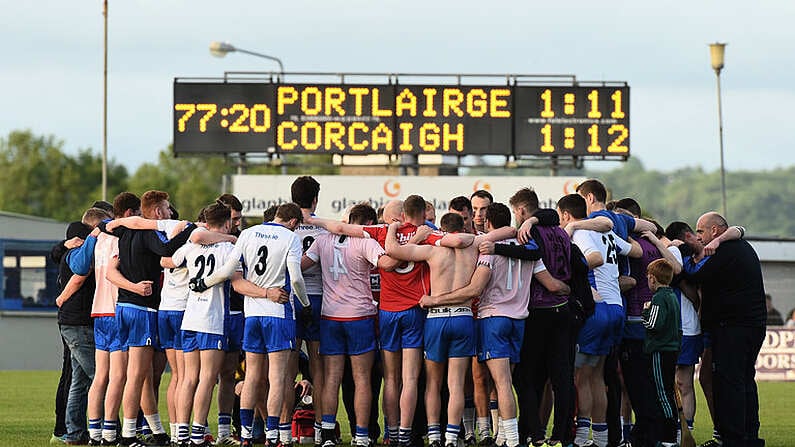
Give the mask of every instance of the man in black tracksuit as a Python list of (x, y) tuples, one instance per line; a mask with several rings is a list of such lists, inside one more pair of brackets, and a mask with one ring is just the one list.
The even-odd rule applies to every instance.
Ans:
[(723, 237), (728, 227), (724, 217), (712, 212), (699, 217), (696, 229), (697, 236), (708, 252), (717, 248), (714, 254), (696, 271), (687, 274), (690, 281), (701, 286), (702, 298), (702, 327), (712, 335), (713, 366), (713, 387), (717, 424), (720, 428), (724, 447), (747, 446), (751, 447), (764, 446), (764, 440), (759, 439), (758, 395), (755, 380), (755, 363), (765, 336), (766, 310), (761, 267), (757, 254), (746, 240), (723, 241)]

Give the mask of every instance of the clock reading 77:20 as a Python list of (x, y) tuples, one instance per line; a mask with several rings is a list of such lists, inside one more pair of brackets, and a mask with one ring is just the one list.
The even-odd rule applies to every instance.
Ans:
[[(250, 132), (265, 133), (271, 128), (271, 109), (265, 104), (254, 104), (250, 107), (240, 103), (220, 108), (221, 119), (218, 125), (233, 133), (246, 133)], [(219, 112), (217, 104), (175, 104), (174, 109), (184, 113), (177, 119), (177, 128), (179, 132), (185, 132), (187, 123), (196, 113), (199, 118), (198, 127), (200, 132), (207, 132), (207, 122)]]

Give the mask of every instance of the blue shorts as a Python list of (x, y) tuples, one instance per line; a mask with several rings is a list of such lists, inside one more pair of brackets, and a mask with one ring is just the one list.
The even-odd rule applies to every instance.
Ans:
[[(300, 319), (296, 323), (296, 338), (301, 340), (314, 341), (321, 341), (320, 325), (322, 302), (322, 295), (308, 295), (309, 300), (312, 307), (312, 315), (313, 313), (312, 323), (309, 327)], [(299, 315), (303, 309), (303, 305), (296, 299), (295, 308), (296, 315)]]
[(625, 318), (624, 308), (620, 305), (610, 304), (600, 302), (596, 304), (594, 314), (586, 320), (580, 331), (577, 342), (578, 344), (578, 352), (593, 355), (607, 355), (613, 347), (621, 343)]
[(182, 332), (181, 328), (184, 311), (170, 310), (158, 311), (158, 330), (160, 347), (164, 349), (169, 349), (182, 350)]
[(223, 335), (200, 332), (187, 330), (182, 331), (182, 352), (191, 352), (197, 350), (226, 350), (227, 346), (226, 337)]
[(275, 317), (257, 316), (245, 318), (242, 349), (247, 352), (262, 354), (294, 349), (296, 344), (295, 333), (295, 321), (291, 319), (287, 319)]
[(707, 349), (712, 347), (711, 333), (707, 331), (702, 331), (703, 345), (703, 349)]
[(94, 318), (94, 331), (95, 349), (103, 351), (112, 352), (121, 351), (119, 350), (127, 351), (126, 347), (122, 346), (118, 337), (118, 328), (115, 316), (103, 316)]
[(425, 321), (425, 311), (416, 306), (409, 309), (398, 312), (379, 310), (379, 329), (381, 349), (391, 352), (396, 352), (402, 349), (418, 348), (422, 350), (423, 344), (423, 329)]
[(446, 362), (449, 358), (460, 357), (471, 357), (475, 355), (475, 340), (473, 318), (470, 316), (443, 317), (432, 317), (426, 319), (424, 333), (424, 346), (425, 358), (432, 361), (441, 363)]
[(225, 321), (225, 333), (227, 337), (227, 347), (225, 350), (228, 352), (236, 352), (241, 350), (242, 346), (245, 321), (245, 316), (241, 311), (240, 313), (230, 314), (227, 315)]
[(319, 351), (321, 355), (357, 355), (376, 350), (375, 322), (374, 318), (367, 318), (359, 320), (340, 321), (325, 319), (321, 319), (319, 326), (320, 344)]
[(157, 312), (153, 310), (144, 308), (139, 306), (118, 304), (116, 310), (116, 317), (120, 344), (123, 348), (148, 346), (157, 347), (159, 344), (158, 340), (157, 321)]
[(493, 359), (508, 358), (510, 362), (514, 364), (519, 363), (520, 357), (520, 353), (523, 340), (525, 321), (499, 316), (479, 319), (479, 337), (478, 360), (482, 362)]
[(694, 365), (698, 363), (704, 348), (704, 337), (701, 335), (695, 335), (693, 336), (683, 336), (681, 341), (679, 357), (678, 356), (677, 365)]

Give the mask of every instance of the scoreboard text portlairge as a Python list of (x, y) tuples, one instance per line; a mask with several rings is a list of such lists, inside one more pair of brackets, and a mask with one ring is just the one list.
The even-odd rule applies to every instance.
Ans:
[(613, 85), (493, 85), (387, 84), (212, 82), (178, 81), (174, 85), (174, 153), (246, 153), (250, 152), (309, 153), (330, 153), (348, 155), (386, 154), (407, 154), (628, 157), (629, 153), (629, 88), (624, 82)]

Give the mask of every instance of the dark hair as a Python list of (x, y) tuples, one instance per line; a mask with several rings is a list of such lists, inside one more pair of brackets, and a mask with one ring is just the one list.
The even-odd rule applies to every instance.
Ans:
[(299, 223), (303, 221), (303, 216), (300, 208), (297, 204), (293, 203), (287, 203), (279, 206), (276, 212), (276, 218), (280, 219), (283, 223), (296, 218)]
[(475, 197), (477, 197), (487, 199), (492, 203), (494, 202), (493, 196), (492, 195), (489, 191), (483, 190), (481, 189), (476, 191), (471, 194), (470, 199), (470, 200)]
[(291, 200), (301, 208), (311, 208), (314, 200), (318, 198), (320, 188), (320, 184), (315, 179), (310, 176), (300, 176), (291, 184)]
[(576, 219), (584, 219), (587, 214), (587, 206), (584, 198), (578, 194), (569, 194), (559, 199), (556, 206), (562, 211), (568, 212), (573, 217)]
[(509, 200), (509, 204), (513, 207), (522, 207), (531, 213), (535, 212), (539, 207), (539, 200), (535, 191), (529, 188), (520, 188)]
[(243, 208), (242, 204), (238, 198), (231, 194), (227, 193), (220, 196), (216, 199), (233, 210), (240, 212), (242, 212)]
[(110, 213), (113, 213), (113, 205), (110, 203), (104, 200), (98, 200), (93, 203), (91, 207), (94, 208), (99, 208), (104, 210)]
[(92, 229), (90, 226), (80, 221), (76, 221), (70, 223), (67, 228), (66, 233), (66, 238), (71, 239), (77, 237), (84, 239), (91, 233)]
[(363, 225), (371, 225), (377, 222), (377, 217), (376, 210), (368, 204), (364, 203), (360, 203), (352, 207), (348, 216), (348, 222), (352, 224)]
[(197, 216), (197, 222), (205, 223), (207, 222), (205, 214), (207, 208), (205, 205), (199, 212)]
[(280, 207), (277, 205), (272, 205), (263, 212), (263, 222), (272, 222), (274, 219), (276, 215), (277, 209)]
[(416, 218), (424, 215), (425, 211), (425, 199), (418, 195), (409, 195), (405, 200), (403, 204), (403, 211), (406, 217), (411, 218)]
[(675, 239), (683, 241), (687, 232), (695, 234), (691, 227), (687, 223), (679, 221), (671, 222), (665, 229), (665, 234), (667, 238), (673, 240)]
[(511, 210), (504, 204), (495, 202), (489, 205), (486, 209), (486, 220), (491, 223), (492, 227), (496, 229), (509, 226), (511, 221)]
[(595, 201), (601, 203), (605, 203), (607, 199), (607, 191), (604, 185), (599, 180), (593, 179), (589, 179), (578, 185), (576, 192), (585, 196), (588, 194), (593, 194)]
[(231, 219), (231, 209), (218, 199), (216, 202), (205, 207), (204, 212), (204, 216), (208, 225), (214, 227), (219, 227), (223, 226), (225, 222)]
[(605, 208), (608, 210), (613, 211), (616, 207), (616, 205), (617, 201), (613, 200), (609, 200), (605, 205)]
[(460, 232), (464, 230), (464, 221), (463, 217), (459, 214), (449, 212), (442, 216), (440, 223), (440, 227), (442, 231), (453, 233)]
[(139, 210), (141, 206), (141, 200), (134, 194), (130, 192), (122, 192), (115, 197), (113, 203), (113, 212), (115, 218), (123, 217), (125, 213), (128, 209), (135, 211)]
[(450, 201), (449, 205), (449, 209), (456, 210), (454, 211), (462, 212), (466, 209), (472, 212), (472, 207), (470, 199), (464, 196), (457, 196)]
[(642, 216), (640, 204), (634, 199), (629, 197), (618, 200), (615, 204), (615, 206), (626, 210), (633, 214), (636, 217), (640, 217)]
[(180, 219), (179, 218), (179, 214), (177, 210), (174, 206), (170, 204), (169, 207), (171, 214), (171, 219), (176, 220)]

